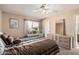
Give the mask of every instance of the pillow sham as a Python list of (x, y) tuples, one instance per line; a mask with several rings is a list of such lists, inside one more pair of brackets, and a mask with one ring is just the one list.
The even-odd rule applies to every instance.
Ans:
[(9, 36), (4, 33), (0, 36), (1, 38), (5, 43), (7, 45), (11, 45), (12, 44), (10, 36)]

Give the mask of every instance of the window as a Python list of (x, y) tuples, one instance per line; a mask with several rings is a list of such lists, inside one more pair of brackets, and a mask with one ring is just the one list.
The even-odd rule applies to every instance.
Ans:
[(32, 32), (32, 34), (35, 33), (39, 32), (39, 22), (26, 20), (25, 23), (25, 28), (27, 31), (27, 32), (31, 34)]

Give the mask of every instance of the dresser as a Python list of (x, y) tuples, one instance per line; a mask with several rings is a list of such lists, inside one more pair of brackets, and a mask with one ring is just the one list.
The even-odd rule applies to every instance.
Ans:
[(59, 46), (63, 48), (70, 49), (71, 49), (71, 38), (69, 37), (65, 37), (63, 38), (59, 38)]
[(49, 39), (51, 39), (55, 40), (59, 47), (62, 48), (67, 49), (71, 49), (72, 47), (72, 37), (70, 36), (65, 36), (57, 34), (49, 34), (48, 37), (49, 35)]

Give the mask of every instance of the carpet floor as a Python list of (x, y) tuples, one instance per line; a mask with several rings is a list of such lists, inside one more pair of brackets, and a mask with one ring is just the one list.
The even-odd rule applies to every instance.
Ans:
[(60, 52), (56, 54), (59, 55), (79, 55), (79, 48), (74, 48), (70, 50), (64, 49), (60, 49)]

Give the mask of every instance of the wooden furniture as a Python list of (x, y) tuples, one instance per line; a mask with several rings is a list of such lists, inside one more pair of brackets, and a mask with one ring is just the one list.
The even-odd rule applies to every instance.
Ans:
[(72, 47), (72, 37), (68, 36), (65, 36), (57, 34), (53, 35), (55, 34), (48, 34), (49, 38), (55, 40), (60, 48), (69, 49), (73, 48)]
[(66, 48), (67, 49), (71, 49), (71, 37), (61, 36), (60, 35), (58, 41), (59, 39), (58, 43), (59, 47)]

